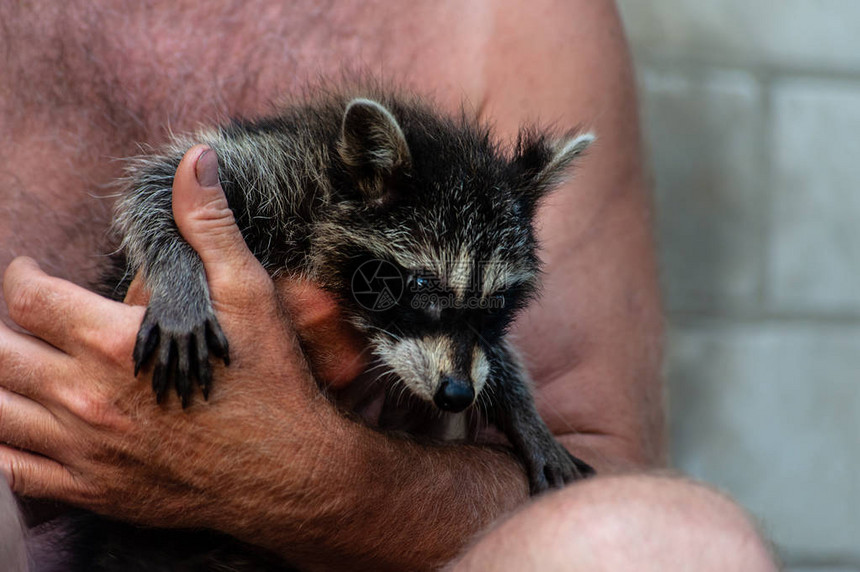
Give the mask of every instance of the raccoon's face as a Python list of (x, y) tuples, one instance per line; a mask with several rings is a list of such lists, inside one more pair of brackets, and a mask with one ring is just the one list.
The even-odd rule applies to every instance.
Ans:
[(346, 109), (339, 152), (360, 197), (358, 204), (339, 225), (345, 262), (340, 265), (355, 304), (355, 324), (365, 332), (382, 369), (395, 373), (413, 393), (445, 411), (460, 412), (473, 404), (490, 379), (494, 368), (493, 354), (516, 314), (536, 292), (539, 267), (532, 222), (538, 199), (558, 182), (566, 167), (594, 138), (584, 134), (558, 143), (531, 131), (521, 135), (514, 157), (507, 157), (491, 143), (487, 133), (475, 127), (399, 109), (399, 119), (381, 104), (368, 100), (353, 100)]

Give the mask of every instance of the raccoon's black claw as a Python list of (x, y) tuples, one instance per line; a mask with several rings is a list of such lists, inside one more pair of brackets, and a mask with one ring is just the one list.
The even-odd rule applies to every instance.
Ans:
[(544, 450), (537, 450), (527, 461), (527, 468), (529, 476), (531, 494), (535, 495), (543, 492), (550, 488), (561, 488), (573, 481), (593, 476), (595, 472), (591, 466), (570, 454), (566, 449), (553, 440), (552, 445)]
[(157, 399), (158, 403), (162, 403), (169, 385), (171, 376), (171, 354), (174, 347), (170, 340), (165, 340), (165, 342), (159, 346), (155, 365), (153, 369), (152, 378), (152, 387)]
[(179, 351), (175, 363), (175, 387), (177, 395), (181, 401), (182, 407), (185, 408), (189, 406), (193, 385), (190, 363), (194, 356), (192, 355), (195, 351), (194, 334), (188, 335), (186, 340), (183, 340), (186, 351)]
[(552, 487), (559, 488), (559, 486), (552, 482), (553, 474), (553, 469), (549, 468), (541, 461), (536, 460), (529, 463), (528, 471), (530, 490), (530, 494), (534, 496), (542, 493)]
[(583, 479), (592, 477), (596, 475), (596, 471), (591, 466), (580, 459), (568, 453), (578, 472), (578, 476), (574, 475), (573, 479), (579, 478)]
[(139, 331), (134, 351), (135, 376), (148, 362), (153, 361), (152, 386), (158, 402), (163, 402), (170, 388), (174, 388), (184, 408), (190, 405), (195, 383), (201, 387), (204, 399), (208, 399), (212, 383), (210, 356), (219, 357), (229, 366), (229, 348), (227, 340), (213, 314), (195, 319), (156, 309), (149, 306)]
[(157, 322), (147, 320), (148, 310), (138, 333), (133, 353), (134, 367), (134, 375), (137, 376), (143, 365), (150, 360), (159, 342), (160, 332)]

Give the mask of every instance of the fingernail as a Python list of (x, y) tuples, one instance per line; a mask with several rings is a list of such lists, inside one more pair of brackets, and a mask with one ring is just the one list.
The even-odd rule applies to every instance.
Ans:
[(218, 160), (217, 155), (214, 150), (210, 149), (201, 154), (196, 163), (195, 171), (198, 182), (202, 187), (215, 187), (219, 185), (219, 179)]

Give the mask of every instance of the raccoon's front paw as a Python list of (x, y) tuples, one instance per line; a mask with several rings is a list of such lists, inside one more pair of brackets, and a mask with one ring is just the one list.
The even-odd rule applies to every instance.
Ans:
[(223, 360), (225, 365), (229, 365), (228, 343), (211, 308), (190, 313), (187, 309), (177, 310), (153, 299), (147, 309), (138, 333), (134, 350), (135, 376), (150, 360), (154, 361), (152, 376), (152, 386), (159, 403), (163, 400), (169, 388), (173, 384), (184, 408), (190, 403), (194, 378), (201, 387), (204, 399), (208, 398), (212, 377), (210, 354)]
[(541, 439), (541, 443), (525, 453), (525, 462), (529, 478), (531, 494), (534, 495), (543, 492), (549, 488), (561, 488), (566, 484), (575, 480), (589, 477), (595, 474), (594, 468), (572, 455), (549, 434), (547, 439)]

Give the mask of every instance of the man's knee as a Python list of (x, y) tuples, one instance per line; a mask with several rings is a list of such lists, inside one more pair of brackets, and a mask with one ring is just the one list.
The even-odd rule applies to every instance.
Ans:
[(777, 569), (768, 547), (747, 515), (732, 501), (710, 488), (681, 478), (655, 475), (632, 475), (599, 478), (577, 484), (541, 498), (516, 513), (490, 531), (463, 557), (453, 570), (521, 570), (525, 569), (590, 571), (609, 570), (665, 571), (670, 570), (734, 570), (769, 571)]

